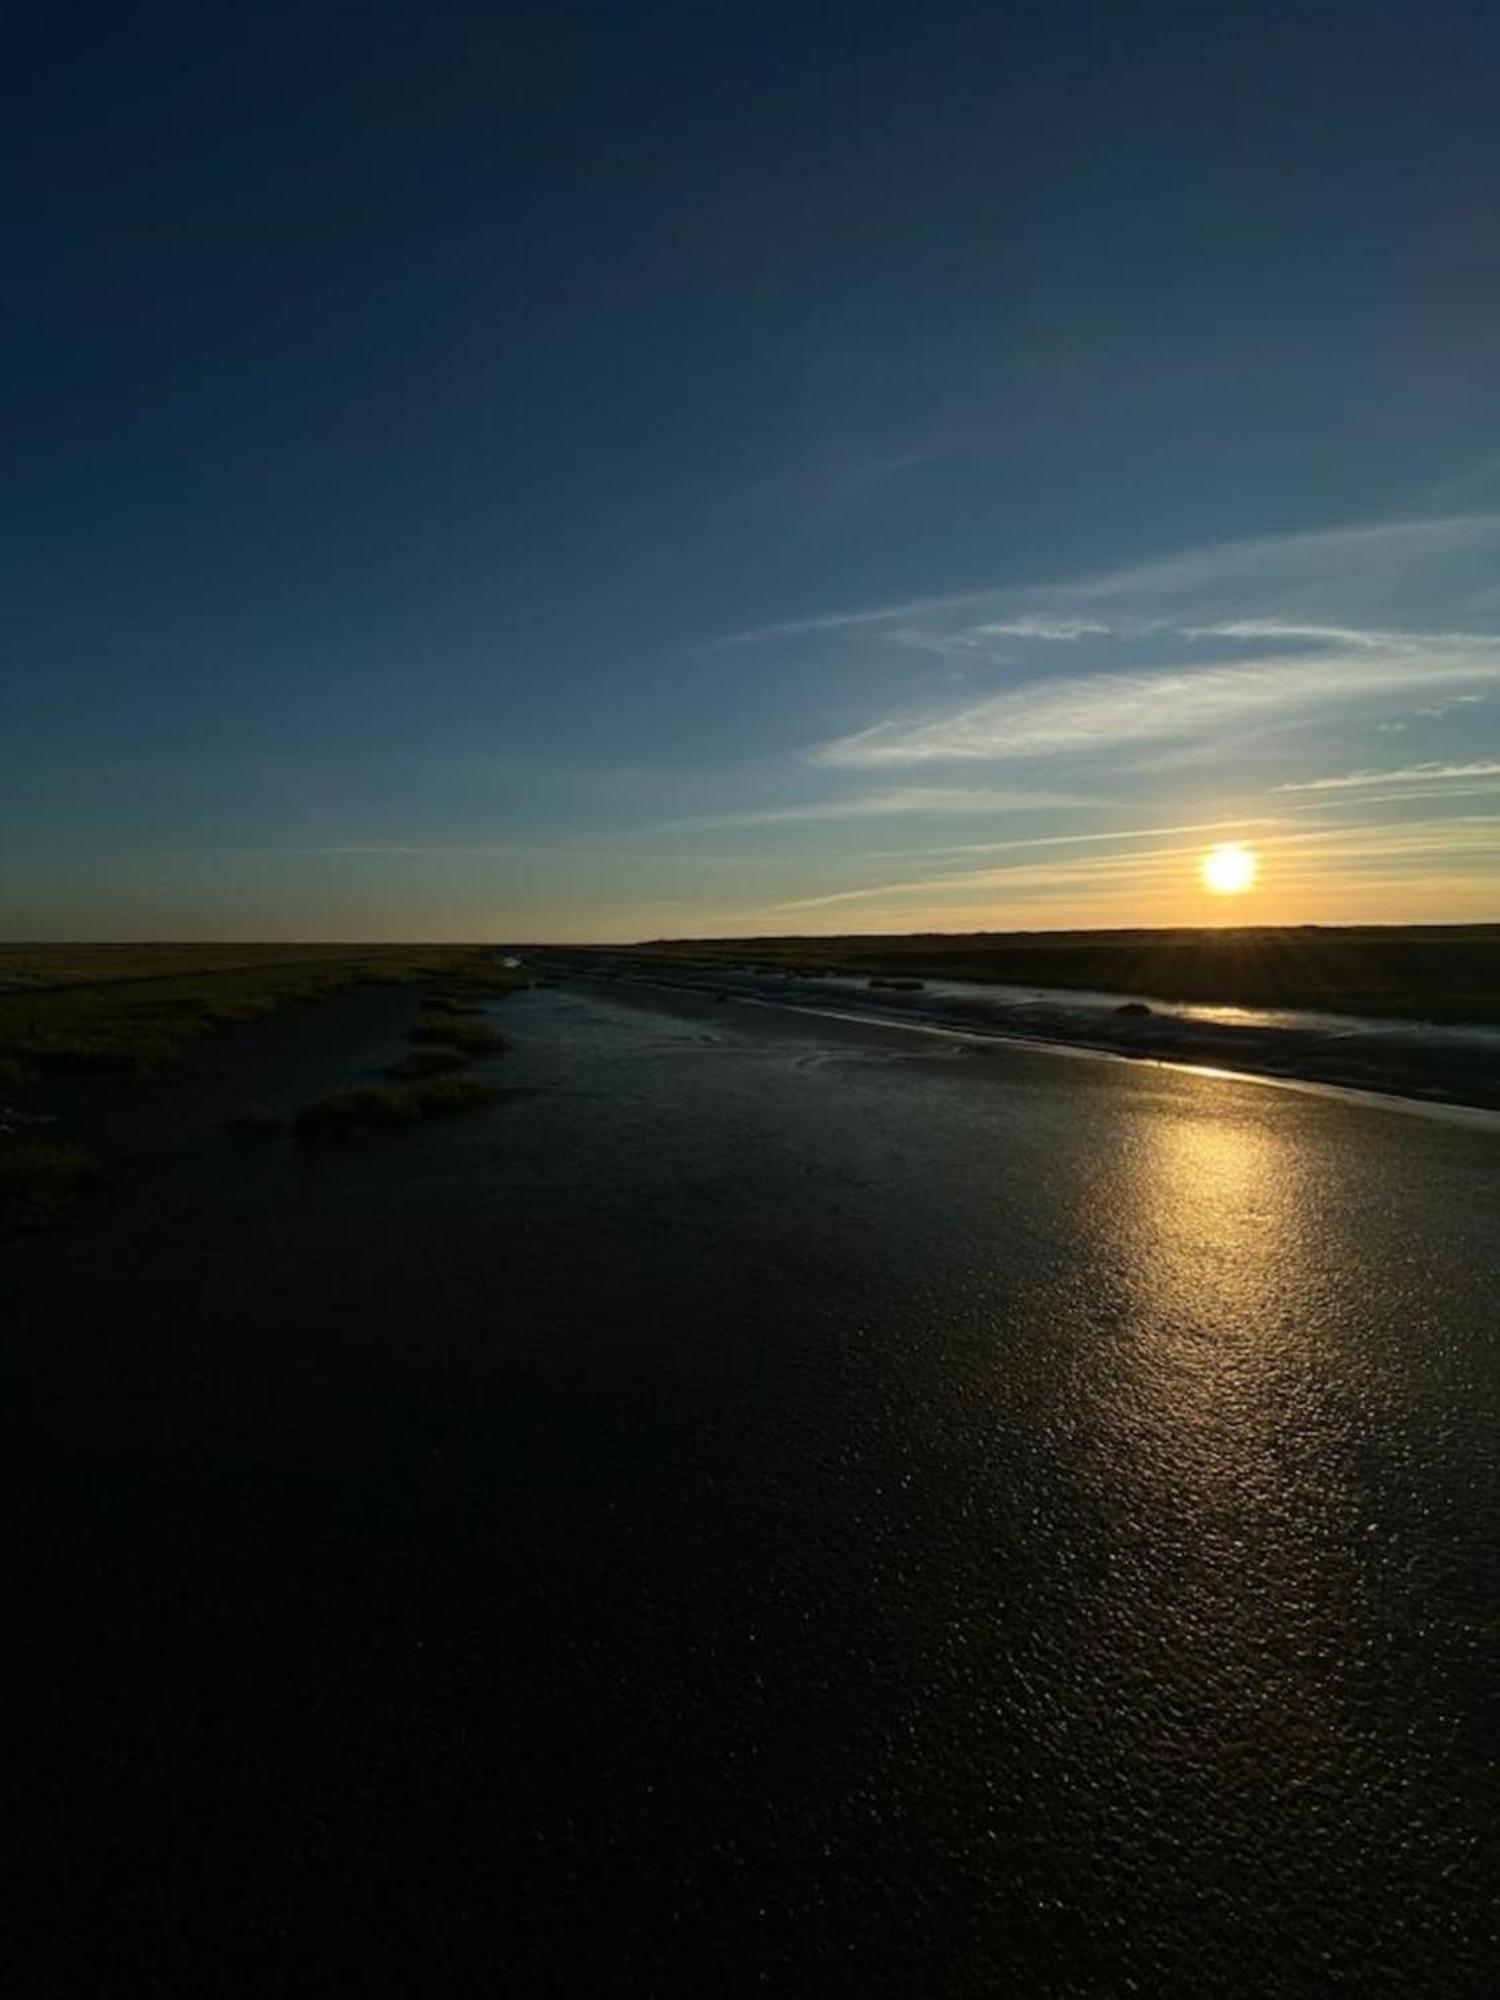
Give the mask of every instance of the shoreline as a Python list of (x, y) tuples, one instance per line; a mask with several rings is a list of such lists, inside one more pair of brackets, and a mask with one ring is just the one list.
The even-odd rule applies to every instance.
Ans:
[(892, 977), (1097, 997), (1115, 995), (1161, 1006), (1202, 1006), (1354, 1016), (1362, 1020), (1500, 1028), (1500, 923), (1375, 926), (1232, 926), (1039, 932), (908, 933), (661, 940), (622, 947), (572, 946), (646, 968), (756, 972), (768, 976)]
[(580, 962), (580, 955), (559, 953), (532, 960), (529, 969), (544, 977), (578, 978), (599, 984), (696, 993), (714, 999), (959, 1036), (981, 1043), (995, 1043), (1164, 1065), (1320, 1090), (1335, 1090), (1393, 1104), (1500, 1114), (1500, 1063), (1489, 1051), (1444, 1038), (1439, 1027), (1428, 1041), (1407, 1022), (1386, 1030), (1374, 1022), (1354, 1033), (1317, 1027), (1195, 1020), (1168, 1012), (1113, 1014), (1091, 1006), (1042, 1001), (1006, 1003), (934, 995), (831, 989), (822, 981), (782, 977), (773, 992), (763, 982), (705, 967), (670, 975), (660, 966), (638, 972)]
[(1500, 1131), (1500, 1108), (1434, 1097), (1419, 1097), (1364, 1086), (1248, 1069), (1223, 1067), (1170, 1056), (1133, 1053), (1083, 1041), (1048, 1041), (1032, 1036), (996, 1031), (987, 1033), (913, 1021), (895, 1021), (851, 1012), (809, 1008), (786, 1002), (765, 1001), (748, 1003), (862, 1026), (877, 1025), (982, 1047), (998, 1045), (1076, 1059), (1164, 1069), (1177, 1073), (1295, 1091), (1339, 1102), (1355, 1102), (1377, 1109), (1428, 1116), (1474, 1129)]

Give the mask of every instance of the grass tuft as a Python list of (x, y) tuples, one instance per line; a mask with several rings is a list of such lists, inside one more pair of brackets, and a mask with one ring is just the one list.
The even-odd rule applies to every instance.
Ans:
[(293, 1122), (298, 1139), (307, 1144), (348, 1143), (361, 1140), (379, 1131), (412, 1125), (425, 1118), (448, 1115), (493, 1103), (499, 1094), (494, 1087), (469, 1074), (452, 1072), (400, 1083), (352, 1086), (328, 1092), (303, 1106)]
[(412, 1041), (417, 1046), (444, 1047), (470, 1054), (497, 1052), (505, 1047), (505, 1036), (486, 1019), (444, 1015), (420, 1017), (412, 1031)]
[(0, 1141), (0, 1235), (50, 1226), (69, 1219), (80, 1196), (104, 1184), (104, 1170), (89, 1156), (72, 1147), (52, 1144), (13, 1143)]
[(431, 1078), (410, 1087), (416, 1092), (422, 1117), (445, 1116), (485, 1106), (497, 1100), (499, 1093), (496, 1087), (469, 1073), (451, 1073)]
[(417, 1122), (421, 1114), (408, 1088), (391, 1085), (348, 1086), (325, 1093), (301, 1107), (294, 1120), (295, 1135), (305, 1143), (335, 1143), (363, 1137), (374, 1131)]
[(266, 1134), (278, 1132), (284, 1129), (288, 1121), (262, 1106), (251, 1106), (232, 1116), (228, 1121), (230, 1129), (253, 1134)]
[(464, 1070), (469, 1066), (470, 1057), (460, 1049), (438, 1044), (423, 1044), (414, 1047), (402, 1061), (392, 1067), (390, 1074), (403, 1079), (418, 1078)]
[(494, 996), (526, 983), (515, 970), (495, 965), (486, 951), (471, 947), (374, 948), (125, 946), (117, 947), (0, 947), (0, 1080), (13, 1085), (39, 1076), (150, 1073), (171, 1065), (189, 1040), (220, 1023), (243, 1022), (372, 983), (405, 985), (434, 981), (432, 1020), (458, 1018), (481, 997)]

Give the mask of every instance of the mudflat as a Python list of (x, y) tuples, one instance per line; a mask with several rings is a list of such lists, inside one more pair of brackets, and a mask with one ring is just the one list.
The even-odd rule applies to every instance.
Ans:
[(1393, 1010), (1364, 1017), (1302, 1008), (1197, 1000), (1130, 997), (1130, 988), (1096, 990), (995, 983), (970, 975), (951, 977), (855, 973), (846, 965), (724, 958), (574, 948), (533, 953), (532, 965), (566, 977), (604, 982), (601, 991), (621, 984), (700, 992), (719, 1001), (754, 1002), (823, 1013), (846, 1014), (997, 1039), (1032, 1041), (1153, 1061), (1185, 1063), (1435, 1101), (1500, 1109), (1500, 1021), (1423, 1019), (1414, 995), (1404, 1016)]
[(633, 948), (629, 956), (645, 963), (731, 965), (750, 961), (777, 970), (817, 967), (836, 973), (919, 976), (933, 979), (1118, 992), (1156, 999), (1262, 1008), (1287, 1008), (1426, 1021), (1500, 1024), (1500, 924), (1382, 926), (1222, 926), (1174, 929), (954, 933), (665, 940)]

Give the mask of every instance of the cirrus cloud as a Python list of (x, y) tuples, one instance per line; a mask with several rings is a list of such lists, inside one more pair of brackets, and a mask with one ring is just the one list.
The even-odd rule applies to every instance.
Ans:
[(869, 793), (658, 822), (653, 831), (696, 830), (877, 818), (906, 814), (954, 814), (1035, 811), (1087, 808), (1103, 802), (1071, 792), (1014, 789), (905, 786)]
[(1300, 654), (1033, 680), (955, 712), (889, 718), (819, 746), (813, 754), (818, 763), (849, 768), (882, 768), (956, 761), (993, 761), (1087, 755), (1130, 745), (1220, 739), (1251, 725), (1447, 687), (1500, 683), (1500, 636), (1365, 632), (1353, 645), (1322, 644)]
[(1500, 777), (1500, 760), (1486, 759), (1466, 762), (1431, 760), (1394, 770), (1366, 770), (1285, 784), (1275, 788), (1282, 792), (1315, 792), (1359, 789), (1380, 786), (1424, 785), (1437, 781)]

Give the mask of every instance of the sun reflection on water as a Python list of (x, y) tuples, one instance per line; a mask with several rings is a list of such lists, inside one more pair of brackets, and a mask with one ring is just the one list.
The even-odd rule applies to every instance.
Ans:
[[(1141, 1629), (1176, 1633), (1176, 1646), (1146, 1667), (1192, 1713), (1229, 1718), (1261, 1740), (1267, 1728), (1301, 1726), (1316, 1710), (1333, 1730), (1343, 1700), (1338, 1662), (1297, 1659), (1314, 1605), (1318, 1630), (1342, 1630), (1357, 1649), (1372, 1630), (1363, 1528), (1369, 1504), (1358, 1469), (1357, 1431), (1366, 1417), (1356, 1369), (1323, 1335), (1330, 1324), (1328, 1270), (1348, 1263), (1348, 1247), (1320, 1241), (1329, 1204), (1319, 1200), (1317, 1147), (1308, 1148), (1306, 1117), (1291, 1119), (1273, 1096), (1205, 1078), (1188, 1105), (1179, 1095), (1139, 1125), (1135, 1142), (1114, 1164), (1115, 1311), (1108, 1353), (1094, 1377), (1091, 1485), (1103, 1505), (1120, 1589), (1115, 1615), (1135, 1623), (1145, 1601), (1156, 1609)], [(1258, 1687), (1255, 1717), (1241, 1713), (1241, 1682)]]

